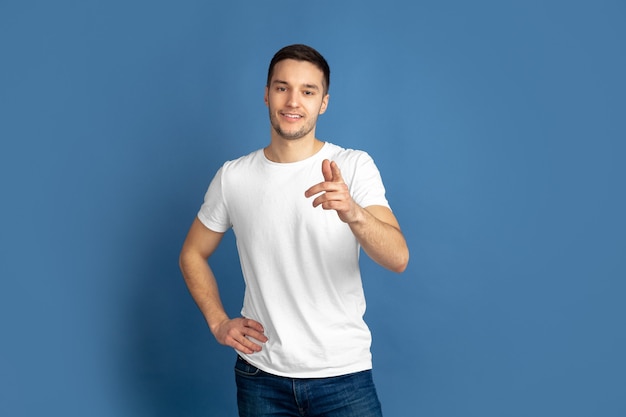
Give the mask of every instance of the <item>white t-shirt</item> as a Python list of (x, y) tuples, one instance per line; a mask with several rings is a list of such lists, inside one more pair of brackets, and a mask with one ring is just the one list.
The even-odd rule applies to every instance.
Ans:
[(355, 202), (363, 207), (378, 205), (389, 207), (379, 172), (370, 156), (362, 151), (344, 149), (326, 142), (320, 151), (307, 159), (293, 163), (274, 163), (265, 157), (262, 149), (223, 165), (212, 180), (198, 215), (201, 222), (212, 231), (225, 232), (232, 226), (235, 234), (242, 270), (246, 286), (242, 314), (263, 324), (268, 341), (260, 352), (249, 355), (241, 354), (248, 362), (265, 371), (276, 375), (298, 378), (330, 377), (371, 369), (371, 334), (363, 319), (366, 307), (359, 267), (359, 245), (348, 225), (342, 222), (335, 211), (311, 206), (315, 197), (307, 198), (303, 195), (307, 189), (324, 180), (321, 169), (324, 158), (336, 162)]

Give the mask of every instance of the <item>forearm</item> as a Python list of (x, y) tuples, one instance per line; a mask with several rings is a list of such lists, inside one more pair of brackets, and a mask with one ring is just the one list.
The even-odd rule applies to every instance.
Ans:
[(371, 212), (376, 210), (376, 208), (366, 209), (358, 206), (356, 220), (349, 223), (350, 228), (367, 255), (380, 265), (392, 271), (400, 273), (406, 269), (409, 258), (409, 253), (405, 238), (399, 228), (378, 218)]
[(218, 286), (214, 275), (206, 260), (199, 255), (182, 251), (180, 258), (180, 267), (188, 289), (192, 297), (201, 311), (209, 327), (214, 334), (217, 326), (224, 321), (229, 319), (222, 304), (219, 294)]

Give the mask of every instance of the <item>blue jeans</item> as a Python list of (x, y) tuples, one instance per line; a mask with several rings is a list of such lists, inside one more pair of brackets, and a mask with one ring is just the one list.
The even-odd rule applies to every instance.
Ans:
[(370, 370), (347, 375), (327, 378), (298, 379), (276, 376), (262, 371), (238, 357), (235, 367), (235, 373), (237, 389), (237, 398), (240, 417), (255, 417), (270, 416), (293, 417), (382, 417), (382, 413)]

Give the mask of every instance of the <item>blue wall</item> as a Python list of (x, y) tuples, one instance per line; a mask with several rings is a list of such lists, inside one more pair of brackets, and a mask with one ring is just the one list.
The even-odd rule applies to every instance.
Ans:
[[(626, 416), (625, 304), (626, 276), (625, 121), (626, 111), (626, 6), (620, 1), (409, 1), (227, 2), (191, 1), (5, 1), (0, 2), (0, 222), (0, 414), (10, 416), (234, 416), (233, 352), (215, 343), (187, 292), (177, 266), (178, 251), (213, 173), (223, 161), (266, 145), (269, 134), (263, 91), (268, 61), (277, 48), (296, 42), (309, 43), (326, 55), (333, 71), (330, 108), (318, 125), (319, 138), (370, 152), (382, 171), (390, 200), (413, 251), (410, 267), (399, 277), (363, 259), (369, 321), (374, 335), (375, 375), (386, 416)], [(231, 314), (238, 313), (242, 284), (231, 233), (214, 260), (224, 300)]]

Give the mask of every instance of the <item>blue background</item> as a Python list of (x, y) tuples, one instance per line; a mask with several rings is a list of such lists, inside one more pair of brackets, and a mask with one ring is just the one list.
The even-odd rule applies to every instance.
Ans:
[[(626, 416), (625, 303), (626, 254), (625, 143), (626, 5), (621, 1), (323, 1), (312, 2), (238, 1), (4, 1), (0, 1), (0, 222), (0, 414), (8, 416), (234, 416), (233, 352), (215, 343), (185, 287), (177, 266), (178, 251), (210, 180), (221, 163), (267, 144), (269, 130), (263, 92), (268, 62), (278, 48), (296, 41), (313, 45), (328, 58), (332, 71), (330, 107), (317, 126), (320, 139), (368, 151), (379, 165), (392, 204), (413, 254), (408, 270), (399, 277), (363, 259), (364, 283), (368, 297), (367, 319), (374, 334), (375, 377), (386, 416)], [(228, 234), (213, 263), (228, 312), (238, 314), (242, 285), (232, 234)]]

